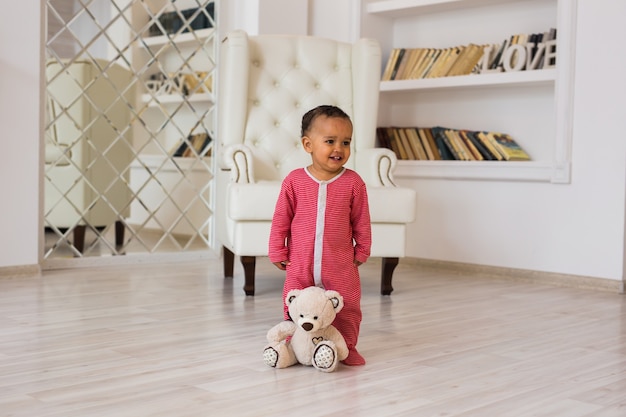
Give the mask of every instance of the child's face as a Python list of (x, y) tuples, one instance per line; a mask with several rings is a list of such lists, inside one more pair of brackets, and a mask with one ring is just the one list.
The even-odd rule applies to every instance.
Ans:
[(314, 120), (309, 131), (308, 135), (302, 138), (303, 147), (307, 152), (311, 154), (312, 160), (311, 170), (313, 175), (320, 180), (327, 180), (338, 174), (350, 157), (350, 148), (353, 130), (351, 122), (347, 119), (332, 117), (321, 116)]

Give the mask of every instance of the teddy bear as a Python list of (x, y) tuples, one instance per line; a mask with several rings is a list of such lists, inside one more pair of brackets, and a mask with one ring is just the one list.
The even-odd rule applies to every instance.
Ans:
[(342, 334), (331, 324), (344, 305), (343, 297), (336, 291), (313, 286), (302, 289), (296, 289), (289, 291), (285, 299), (291, 320), (281, 322), (270, 329), (266, 335), (269, 343), (263, 351), (264, 362), (268, 365), (275, 368), (285, 368), (296, 364), (311, 365), (322, 372), (331, 372), (335, 370), (339, 361), (344, 360), (348, 355), (348, 349)]

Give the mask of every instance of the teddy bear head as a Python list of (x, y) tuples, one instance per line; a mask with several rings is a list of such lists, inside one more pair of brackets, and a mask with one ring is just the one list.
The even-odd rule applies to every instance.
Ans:
[(289, 291), (285, 300), (291, 318), (300, 329), (309, 332), (314, 332), (325, 328), (331, 325), (337, 314), (344, 306), (343, 298), (337, 291), (331, 290), (325, 290), (319, 287), (312, 286), (301, 290), (297, 289)]

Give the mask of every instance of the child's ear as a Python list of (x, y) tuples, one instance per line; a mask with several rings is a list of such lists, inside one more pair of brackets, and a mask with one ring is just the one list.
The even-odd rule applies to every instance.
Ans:
[(302, 136), (302, 145), (305, 151), (309, 153), (311, 153), (312, 152), (311, 147), (311, 140), (308, 136), (304, 136), (303, 138)]

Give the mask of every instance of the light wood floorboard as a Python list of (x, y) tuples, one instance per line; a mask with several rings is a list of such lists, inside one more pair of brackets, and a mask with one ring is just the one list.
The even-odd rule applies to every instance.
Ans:
[(379, 260), (373, 259), (362, 267), (364, 317), (358, 347), (369, 363), (363, 367), (341, 367), (329, 375), (301, 365), (278, 371), (263, 364), (261, 355), (267, 330), (282, 319), (282, 274), (264, 258), (257, 261), (257, 294), (253, 298), (244, 296), (242, 269), (237, 263), (235, 279), (222, 279), (221, 260), (48, 271), (40, 278), (0, 278), (0, 416), (72, 417), (121, 416), (185, 417), (190, 416), (395, 416), (524, 417), (529, 416), (626, 417), (626, 303), (624, 295), (503, 280), (400, 263), (395, 272), (393, 295), (379, 296)]

